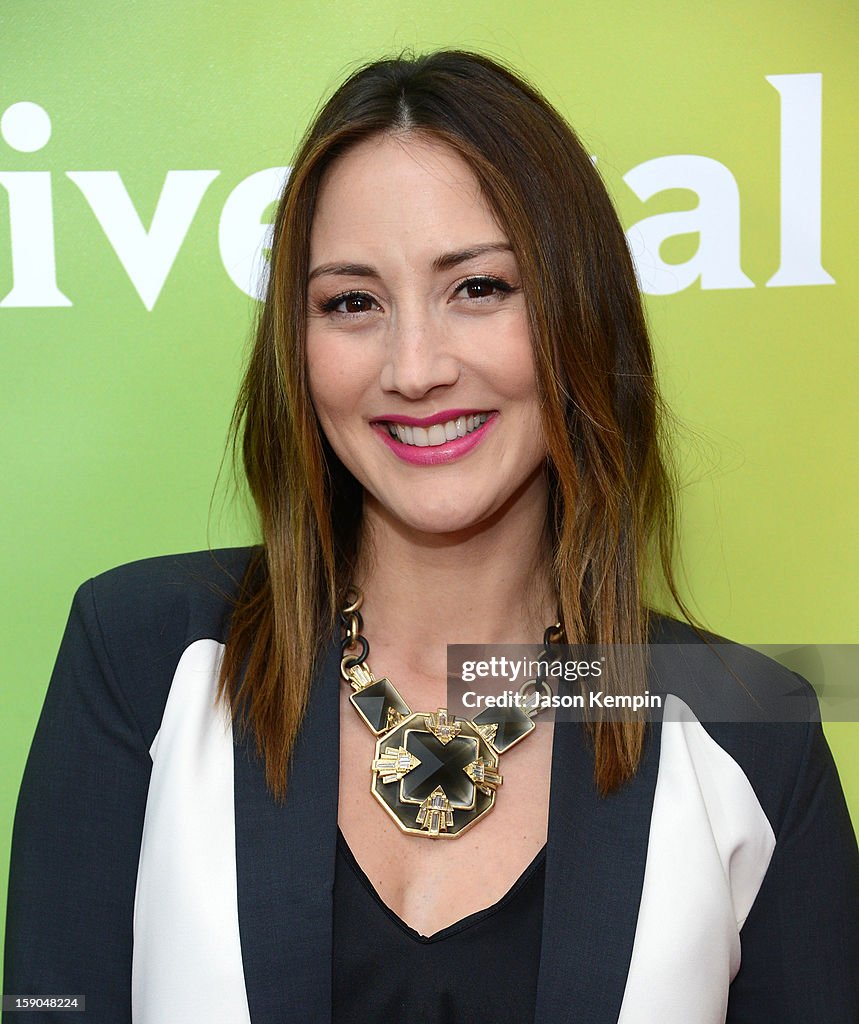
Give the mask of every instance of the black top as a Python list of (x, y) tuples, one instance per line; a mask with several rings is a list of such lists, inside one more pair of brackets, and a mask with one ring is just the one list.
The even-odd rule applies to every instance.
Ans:
[(541, 941), (546, 847), (542, 848), (500, 901), (426, 937), (403, 922), (383, 901), (356, 860), (338, 826), (334, 898), (333, 973), (333, 1024), (365, 1024), (369, 1021), (414, 1021), (423, 1024), (467, 1024), (486, 1019), (499, 1024), (532, 1024), (534, 1017)]

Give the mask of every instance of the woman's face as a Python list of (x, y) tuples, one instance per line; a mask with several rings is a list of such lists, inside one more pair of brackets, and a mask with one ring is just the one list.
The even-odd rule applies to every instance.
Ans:
[(522, 501), (542, 510), (545, 491), (542, 465), (546, 455), (524, 299), (517, 264), (467, 162), (444, 144), (411, 137), (376, 136), (358, 144), (331, 165), (322, 181), (311, 233), (308, 293), (307, 356), (311, 398), (328, 442), (344, 465), (366, 489), (365, 504), (378, 503), (378, 511), (415, 530), (435, 534), (468, 530), (507, 505)]

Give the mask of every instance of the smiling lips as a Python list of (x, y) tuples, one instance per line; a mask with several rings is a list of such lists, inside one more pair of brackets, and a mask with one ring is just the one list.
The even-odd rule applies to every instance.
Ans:
[(459, 458), (476, 447), (496, 418), (491, 412), (467, 412), (463, 410), (452, 410), (421, 420), (400, 416), (375, 421), (373, 425), (380, 437), (392, 451), (405, 461), (413, 464), (434, 465), (452, 461)]
[(426, 427), (385, 421), (391, 436), (406, 444), (421, 447), (435, 447), (471, 433), (485, 422), (489, 414), (483, 413), (474, 415), (462, 416)]

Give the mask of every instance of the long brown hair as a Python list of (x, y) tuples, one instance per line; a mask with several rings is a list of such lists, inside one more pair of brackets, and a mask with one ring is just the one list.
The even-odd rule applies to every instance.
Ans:
[[(655, 381), (652, 353), (636, 277), (622, 227), (592, 160), (565, 120), (529, 83), (498, 61), (473, 51), (447, 50), (416, 56), (410, 53), (366, 64), (350, 75), (318, 112), (302, 139), (275, 217), (267, 290), (259, 313), (255, 341), (230, 424), (234, 460), (240, 438), (244, 470), (263, 534), (239, 588), (219, 677), (218, 698), (228, 701), (235, 725), (253, 730), (271, 792), (279, 801), (285, 797), (290, 757), (307, 705), (311, 681), (321, 653), (335, 635), (339, 609), (355, 570), (361, 523), (362, 489), (332, 451), (320, 429), (309, 396), (305, 353), (306, 297), (310, 230), (322, 175), (334, 160), (357, 142), (379, 133), (416, 133), (452, 147), (470, 164), (517, 257), (527, 305), (547, 444), (552, 572), (568, 643), (615, 644), (625, 653), (616, 663), (615, 693), (643, 694), (647, 678), (643, 652), (651, 619), (644, 586), (655, 568), (689, 622), (672, 570), (675, 542), (675, 485), (664, 434), (666, 415)], [(590, 722), (596, 786), (605, 795), (636, 773), (643, 749), (646, 724), (631, 712), (622, 720)]]

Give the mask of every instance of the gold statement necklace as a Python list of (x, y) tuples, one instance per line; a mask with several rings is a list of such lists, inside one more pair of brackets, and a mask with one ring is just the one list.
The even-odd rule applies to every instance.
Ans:
[(539, 658), (542, 673), (535, 679), (526, 680), (519, 689), (520, 706), (486, 708), (472, 720), (449, 715), (446, 707), (433, 712), (412, 712), (388, 678), (377, 679), (368, 665), (369, 644), (362, 633), (363, 621), (360, 612), (364, 594), (352, 585), (340, 615), (344, 634), (341, 643), (341, 677), (351, 685), (350, 703), (377, 738), (371, 769), (371, 792), (404, 833), (431, 838), (457, 838), (494, 808), (497, 787), (504, 781), (498, 770), (499, 756), (528, 735), (535, 727), (534, 718), (543, 708), (539, 693), (552, 696), (553, 691), (547, 680), (547, 663), (554, 659), (550, 648), (564, 635), (560, 622), (546, 628)]

